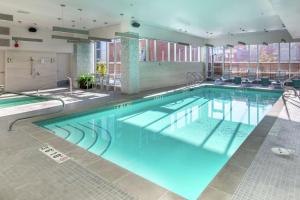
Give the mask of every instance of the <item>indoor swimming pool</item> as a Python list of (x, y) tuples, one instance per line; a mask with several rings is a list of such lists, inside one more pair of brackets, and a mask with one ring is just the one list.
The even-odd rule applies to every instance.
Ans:
[(282, 94), (277, 91), (266, 91), (251, 89), (241, 89), (207, 86), (188, 91), (177, 92), (172, 94), (152, 97), (86, 112), (40, 121), (35, 123), (54, 134), (126, 169), (188, 199), (197, 199), (203, 191), (262, 119)]
[(29, 104), (36, 103), (44, 101), (46, 101), (45, 99), (38, 97), (30, 96), (18, 95), (12, 94), (8, 94), (10, 95), (3, 95), (3, 97), (0, 97), (0, 109), (3, 108), (11, 107), (16, 106), (24, 105)]

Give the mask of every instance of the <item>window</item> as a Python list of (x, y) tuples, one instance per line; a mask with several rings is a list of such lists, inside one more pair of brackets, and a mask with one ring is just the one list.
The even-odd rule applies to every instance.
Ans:
[(249, 49), (250, 53), (250, 59), (249, 68), (248, 69), (251, 74), (255, 73), (256, 75), (257, 71), (257, 66), (258, 54), (257, 50), (258, 52), (258, 46), (256, 45), (251, 45), (249, 46), (250, 50)]
[(146, 59), (146, 49), (147, 45), (145, 44), (147, 44), (147, 40), (145, 39), (140, 39), (139, 42), (139, 61), (144, 61), (145, 63)]
[(221, 74), (222, 76), (222, 71), (223, 55), (223, 48), (222, 46), (220, 47), (214, 47), (213, 49), (214, 67), (213, 65), (214, 69), (214, 75), (220, 76)]
[(280, 71), (282, 71), (285, 75), (286, 73), (287, 79), (289, 72), (289, 43), (280, 43)]
[(104, 42), (100, 41), (95, 43), (96, 47), (95, 49), (96, 57), (96, 62), (99, 63), (106, 63), (107, 47), (107, 42)]
[(291, 43), (291, 47), (290, 51), (291, 55), (291, 67), (290, 72), (292, 76), (295, 75), (299, 75), (300, 71), (300, 43)]
[(186, 58), (185, 62), (191, 62), (191, 56), (190, 58), (191, 54), (191, 47), (189, 46), (184, 47), (186, 48)]
[(160, 62), (164, 62), (168, 61), (168, 42), (158, 40), (157, 43), (157, 61)]
[(176, 61), (179, 62), (185, 62), (185, 45), (180, 44), (176, 44)]
[(200, 49), (201, 48), (192, 46), (191, 49), (191, 62), (200, 62), (200, 57), (199, 59), (200, 53)]
[(174, 43), (170, 43), (170, 62), (174, 62), (175, 60), (174, 52), (175, 44)]
[(277, 43), (272, 43), (274, 44), (264, 45), (259, 45), (259, 75), (261, 76), (265, 76), (274, 79), (277, 71), (278, 71), (279, 53), (279, 44)]
[(109, 50), (109, 58), (108, 73), (111, 74), (120, 74), (121, 72), (121, 43), (120, 39), (115, 39), (111, 41), (113, 42), (109, 42), (109, 46), (108, 44)]
[(156, 46), (156, 41), (152, 39), (150, 39), (149, 42), (149, 61), (152, 62), (156, 61), (155, 54), (156, 48), (155, 50)]
[(232, 64), (232, 74), (244, 77), (248, 75), (248, 69), (250, 58), (249, 46), (247, 45), (237, 45), (233, 47)]
[(224, 67), (224, 73), (228, 74), (230, 71), (231, 62), (232, 58), (231, 56), (232, 48), (230, 47), (226, 47), (225, 49), (225, 53), (224, 57), (225, 55), (224, 62), (225, 60)]

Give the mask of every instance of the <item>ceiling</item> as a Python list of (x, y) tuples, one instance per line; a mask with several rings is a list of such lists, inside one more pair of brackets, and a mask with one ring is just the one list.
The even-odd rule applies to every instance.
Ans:
[[(202, 37), (211, 38), (230, 33), (257, 32), (266, 30), (278, 30), (282, 29), (282, 23), (281, 19), (273, 7), (271, 0), (171, 0), (85, 0), (19, 0), (0, 0), (0, 13), (11, 14), (15, 17), (14, 23), (25, 26), (33, 25), (35, 23), (39, 26), (51, 28), (53, 26), (73, 27), (90, 29), (129, 21), (133, 19), (145, 24), (162, 27)], [(65, 4), (66, 6), (63, 10), (63, 16), (60, 4)], [(56, 18), (64, 18), (60, 21)], [(124, 16), (119, 15), (123, 12)], [(82, 11), (78, 11), (79, 7)]]

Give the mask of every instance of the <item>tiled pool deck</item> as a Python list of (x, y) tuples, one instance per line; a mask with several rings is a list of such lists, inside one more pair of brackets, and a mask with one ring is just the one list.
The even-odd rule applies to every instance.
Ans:
[[(104, 98), (100, 98), (96, 100), (86, 100), (80, 103), (68, 104), (65, 109), (64, 113), (38, 117), (17, 123), (12, 132), (7, 132), (7, 125), (15, 116), (1, 117), (0, 128), (0, 200), (29, 200), (41, 199), (52, 200), (62, 199), (66, 200), (111, 199), (149, 199), (170, 200), (182, 199), (181, 197), (114, 164), (102, 159), (35, 126), (30, 122), (38, 120), (84, 110), (89, 108), (122, 102), (160, 92), (165, 90), (158, 90), (130, 96), (110, 94)], [(289, 199), (293, 200), (300, 196), (300, 161), (299, 157), (300, 143), (300, 103), (299, 99), (293, 99), (285, 102), (280, 98), (271, 111), (263, 120), (227, 164), (215, 178), (199, 198), (203, 200), (252, 199), (256, 200), (267, 199)], [(59, 165), (37, 150), (46, 143), (73, 158)], [(293, 150), (293, 155), (289, 157), (277, 156), (270, 151), (271, 147), (283, 147)]]

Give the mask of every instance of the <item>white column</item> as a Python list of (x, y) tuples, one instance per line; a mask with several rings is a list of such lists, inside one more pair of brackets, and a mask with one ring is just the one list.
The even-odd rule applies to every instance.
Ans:
[(128, 38), (121, 38), (121, 44), (122, 48), (121, 57), (121, 61), (122, 65), (121, 70), (121, 85), (122, 85), (121, 89), (122, 93), (131, 94), (138, 93), (140, 89), (140, 77), (138, 61), (138, 50), (139, 46), (138, 39)]

